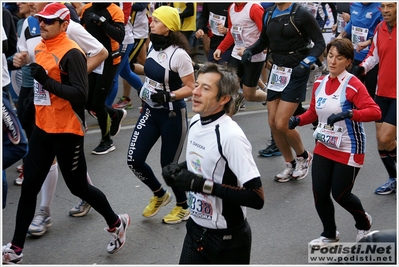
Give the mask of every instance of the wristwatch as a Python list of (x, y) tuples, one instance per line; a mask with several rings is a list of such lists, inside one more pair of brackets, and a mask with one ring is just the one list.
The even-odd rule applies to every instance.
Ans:
[(352, 118), (353, 116), (353, 110), (349, 110), (348, 113), (349, 111), (349, 115), (350, 117), (348, 118)]
[(205, 180), (203, 187), (203, 188), (202, 192), (206, 194), (212, 194), (213, 187), (213, 183), (214, 184), (212, 180)]
[(170, 101), (173, 102), (176, 100), (176, 95), (174, 93), (170, 92)]
[(311, 61), (307, 58), (306, 57), (303, 61), (305, 64), (310, 65)]
[(101, 23), (104, 23), (106, 20), (106, 18), (102, 16), (99, 18), (99, 19)]

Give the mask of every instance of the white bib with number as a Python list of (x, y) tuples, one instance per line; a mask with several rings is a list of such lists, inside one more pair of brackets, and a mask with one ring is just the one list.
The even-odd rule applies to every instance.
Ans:
[(210, 11), (209, 18), (209, 23), (211, 30), (214, 35), (221, 36), (225, 36), (221, 33), (219, 33), (218, 29), (218, 25), (220, 24), (225, 25), (226, 17), (227, 16), (218, 15), (211, 12)]
[(289, 83), (292, 72), (292, 68), (284, 67), (280, 67), (274, 64), (273, 64), (269, 80), (268, 82), (267, 89), (278, 92), (282, 92), (288, 84)]
[(214, 212), (213, 206), (214, 208), (215, 204), (215, 197), (214, 197), (204, 194), (189, 192), (189, 199), (190, 215), (197, 217), (201, 219), (208, 220), (215, 222), (217, 219), (217, 212)]
[(231, 29), (231, 33), (233, 37), (234, 41), (236, 47), (240, 47), (244, 48), (246, 47), (244, 38), (243, 37), (242, 30), (242, 26), (237, 25), (233, 25)]
[(141, 89), (139, 97), (143, 100), (145, 101), (147, 100), (151, 100), (151, 95), (156, 93), (156, 90), (163, 90), (163, 85), (147, 77), (146, 77), (143, 85)]
[(370, 31), (366, 28), (352, 26), (352, 30), (351, 39), (355, 49), (356, 47), (359, 42), (363, 42), (367, 40), (368, 31)]
[(34, 104), (36, 105), (40, 105), (47, 106), (51, 105), (50, 95), (48, 91), (43, 88), (42, 85), (35, 80), (34, 81)]
[(337, 127), (335, 126), (332, 128), (328, 125), (324, 123), (319, 123), (313, 134), (313, 137), (320, 142), (330, 147), (339, 148), (341, 143), (343, 132), (343, 128), (341, 127)]

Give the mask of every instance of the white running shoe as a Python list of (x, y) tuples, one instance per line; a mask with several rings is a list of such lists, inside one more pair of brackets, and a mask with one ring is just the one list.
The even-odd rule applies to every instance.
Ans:
[(108, 253), (113, 254), (117, 252), (122, 248), (125, 243), (126, 237), (126, 231), (128, 227), (130, 224), (130, 218), (128, 214), (121, 214), (117, 216), (119, 216), (121, 223), (119, 227), (112, 231), (111, 232), (109, 228), (104, 228), (105, 231), (111, 234), (111, 239), (107, 247), (107, 249)]
[(70, 210), (69, 215), (73, 217), (82, 217), (86, 215), (90, 210), (91, 209), (91, 205), (85, 201), (80, 199), (76, 205)]
[(292, 175), (295, 169), (293, 168), (291, 163), (290, 162), (286, 162), (286, 167), (283, 172), (280, 173), (275, 176), (274, 180), (277, 182), (283, 183), (284, 182), (288, 182), (292, 179)]
[(308, 150), (308, 158), (306, 159), (302, 157), (297, 157), (296, 160), (296, 167), (293, 173), (292, 174), (292, 178), (295, 180), (301, 180), (305, 178), (308, 175), (310, 167), (312, 163), (313, 156)]
[(370, 226), (370, 229), (369, 230), (361, 230), (357, 229), (356, 243), (357, 242), (359, 242), (363, 237), (367, 235), (371, 232), (372, 220), (371, 214), (370, 216), (366, 211), (365, 213), (369, 221)]
[(9, 244), (3, 246), (2, 249), (2, 263), (5, 264), (17, 264), (22, 262), (23, 255), (22, 251), (20, 255), (16, 254), (14, 250), (12, 249), (11, 248), (11, 243), (7, 243)]
[(30, 225), (28, 229), (28, 234), (35, 236), (42, 236), (47, 230), (49, 228), (53, 225), (52, 224), (51, 218), (48, 213), (43, 210), (39, 210), (39, 211), (35, 216)]
[(334, 238), (329, 238), (322, 236), (309, 242), (310, 249), (311, 248), (312, 248), (316, 250), (326, 247), (335, 245), (338, 241), (339, 243), (340, 235), (340, 234), (337, 230), (336, 233), (336, 237)]

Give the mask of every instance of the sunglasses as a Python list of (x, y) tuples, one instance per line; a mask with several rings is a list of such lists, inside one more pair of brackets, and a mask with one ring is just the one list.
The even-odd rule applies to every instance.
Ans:
[(42, 22), (47, 25), (51, 25), (55, 23), (56, 21), (60, 21), (62, 23), (63, 21), (59, 19), (51, 19), (45, 18), (38, 16), (37, 18), (40, 24)]

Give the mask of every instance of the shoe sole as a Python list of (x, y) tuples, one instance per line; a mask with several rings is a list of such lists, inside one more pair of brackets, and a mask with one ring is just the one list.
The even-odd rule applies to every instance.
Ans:
[(113, 137), (115, 136), (120, 132), (122, 120), (123, 121), (127, 115), (127, 111), (124, 109), (120, 109), (123, 111), (123, 115), (119, 123), (118, 129), (116, 133), (112, 135), (111, 134), (109, 135)]
[(150, 218), (155, 216), (160, 211), (161, 207), (165, 206), (171, 202), (172, 197), (170, 194), (169, 197), (166, 201), (167, 202), (163, 202), (159, 207), (156, 212), (148, 216), (145, 216), (143, 213), (142, 216), (146, 218)]
[(396, 192), (396, 190), (390, 190), (392, 191), (382, 192), (375, 192), (375, 194), (382, 195), (386, 195)]
[(22, 184), (22, 182), (19, 183), (19, 182), (14, 181), (14, 185), (21, 186)]
[(125, 105), (127, 106), (122, 106), (124, 107), (120, 106), (119, 107), (117, 106), (111, 106), (115, 109), (131, 109), (135, 106), (131, 105)]
[(283, 154), (280, 152), (273, 152), (275, 153), (267, 154), (263, 153), (259, 153), (260, 156), (265, 157), (280, 156)]
[(101, 152), (91, 151), (92, 154), (101, 155), (102, 155), (106, 154), (115, 150), (115, 146), (110, 147), (108, 150)]
[(52, 223), (51, 223), (47, 225), (46, 225), (44, 229), (44, 231), (40, 232), (31, 232), (28, 228), (28, 234), (31, 236), (39, 237), (44, 235), (47, 231), (52, 225)]
[(184, 216), (181, 220), (175, 221), (167, 222), (162, 219), (162, 222), (166, 224), (172, 224), (170, 225), (177, 224), (178, 224), (189, 219), (190, 213), (188, 215)]
[(275, 176), (274, 181), (281, 183), (285, 183), (288, 182), (292, 180), (292, 177), (288, 179), (284, 179), (276, 177)]
[(84, 216), (90, 211), (91, 207), (91, 206), (86, 210), (88, 211), (84, 210), (86, 211), (79, 213), (74, 213), (70, 211), (69, 214), (70, 216), (75, 217), (82, 217)]

